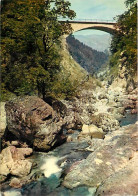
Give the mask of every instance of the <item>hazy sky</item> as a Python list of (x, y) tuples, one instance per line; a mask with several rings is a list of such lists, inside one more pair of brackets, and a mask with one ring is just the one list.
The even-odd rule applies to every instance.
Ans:
[[(123, 13), (126, 9), (125, 4), (124, 5), (125, 0), (69, 0), (71, 3), (71, 8), (75, 11), (77, 15), (76, 18), (81, 19), (90, 19), (109, 20), (113, 20), (113, 18), (117, 15), (119, 15)], [(81, 33), (83, 32), (83, 34), (88, 33), (85, 31), (81, 31)], [(80, 34), (79, 31), (78, 33)]]
[(125, 8), (126, 9), (124, 4), (125, 0), (68, 0), (71, 2), (71, 6), (74, 11), (76, 12), (77, 16), (77, 18), (87, 19), (91, 19), (91, 18), (95, 19), (99, 19), (112, 20), (115, 16), (120, 14), (124, 12)]

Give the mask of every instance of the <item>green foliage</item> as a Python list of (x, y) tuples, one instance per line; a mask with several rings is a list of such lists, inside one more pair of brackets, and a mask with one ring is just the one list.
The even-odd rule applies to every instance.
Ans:
[[(125, 58), (125, 62), (124, 62), (123, 66), (126, 66), (126, 68), (131, 75), (134, 75), (136, 71), (137, 67), (136, 59), (137, 59), (137, 43), (136, 39), (137, 33), (137, 7), (136, 0), (127, 0), (126, 2), (126, 6), (130, 9), (123, 14), (117, 17), (117, 24), (116, 26), (117, 32), (113, 37), (111, 47), (111, 51), (113, 55), (111, 60), (111, 66), (115, 65), (117, 61), (117, 59)], [(118, 55), (118, 52), (120, 52), (120, 55)], [(117, 53), (117, 55), (115, 55), (113, 54)]]
[(59, 17), (70, 18), (72, 19), (75, 15), (74, 11), (70, 10), (70, 2), (63, 0), (46, 0), (48, 1), (40, 0), (8, 0), (2, 2), (2, 9), (1, 13), (2, 29), (1, 38), (2, 58), (1, 64), (2, 80), (2, 93), (9, 92), (13, 93), (17, 95), (32, 94), (38, 93), (39, 95), (44, 97), (51, 92), (54, 81), (56, 84), (56, 76), (60, 70), (60, 63), (61, 59), (57, 45), (61, 45), (60, 44), (59, 38), (63, 35), (71, 32), (71, 26), (67, 23), (62, 24), (58, 20)]
[(136, 4), (136, 0), (126, 0), (125, 4), (126, 4), (127, 7), (132, 6), (134, 6)]
[(52, 94), (50, 94), (50, 96), (52, 95), (52, 97), (56, 98), (65, 99), (69, 99), (77, 94), (78, 90), (78, 82), (77, 80), (73, 82), (71, 81), (69, 76), (65, 76), (60, 74), (60, 78), (59, 76), (56, 81), (58, 82), (54, 83), (53, 84), (51, 91), (52, 92), (54, 93)]

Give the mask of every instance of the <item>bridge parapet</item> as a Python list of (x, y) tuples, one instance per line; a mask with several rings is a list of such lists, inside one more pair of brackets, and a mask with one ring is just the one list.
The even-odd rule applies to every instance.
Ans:
[(90, 22), (99, 23), (111, 23), (115, 24), (117, 22), (114, 20), (110, 20), (96, 19), (80, 19), (76, 18), (72, 20), (61, 19), (60, 21), (63, 22), (61, 21), (65, 22), (69, 22), (72, 23), (76, 22), (81, 23), (83, 22), (84, 24), (85, 22), (92, 23)]
[(103, 31), (107, 32), (111, 34), (113, 34), (117, 31), (116, 30), (115, 26), (116, 22), (111, 20), (100, 20), (96, 19), (98, 20), (92, 19), (77, 19), (73, 20), (68, 20), (70, 21), (64, 20), (59, 20), (62, 22), (67, 22), (71, 24), (73, 31), (74, 32), (75, 32), (88, 29), (94, 29)]

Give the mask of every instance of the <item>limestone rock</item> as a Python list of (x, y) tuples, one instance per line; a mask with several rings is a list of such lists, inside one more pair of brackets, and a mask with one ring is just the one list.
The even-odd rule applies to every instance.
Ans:
[(76, 97), (72, 100), (62, 100), (62, 103), (66, 106), (67, 110), (64, 119), (66, 123), (66, 124), (65, 128), (70, 129), (81, 129), (82, 125), (85, 124), (91, 124), (91, 117), (93, 113), (94, 113), (96, 109), (93, 106), (93, 105), (96, 101), (94, 95), (93, 97), (93, 93), (90, 89), (90, 91), (86, 90), (82, 90), (81, 94)]
[(96, 115), (93, 115), (92, 118), (92, 123), (98, 127), (103, 129), (103, 131), (107, 133), (109, 131), (113, 131), (119, 128), (119, 124), (118, 120), (116, 120), (114, 116), (108, 113), (100, 113)]
[[(84, 185), (92, 187), (99, 187), (99, 191), (100, 195), (110, 195), (110, 190), (117, 194), (117, 189), (119, 186), (119, 191), (120, 195), (125, 195), (124, 193), (130, 193), (134, 185), (134, 189), (132, 192), (134, 196), (138, 194), (137, 186), (136, 185), (138, 181), (138, 175), (136, 174), (137, 170), (136, 165), (136, 159), (134, 159), (137, 148), (137, 138), (138, 134), (137, 127), (134, 123), (134, 125), (127, 126), (119, 129), (119, 130), (109, 133), (105, 136), (104, 143), (86, 158), (86, 160), (83, 160), (72, 169), (66, 176), (63, 183), (64, 186), (71, 189), (78, 186)], [(135, 162), (132, 168), (131, 166), (131, 160)], [(133, 179), (131, 185), (127, 186), (132, 178)], [(106, 194), (103, 194), (102, 190), (106, 192)], [(118, 177), (119, 183), (116, 182)], [(121, 193), (121, 185), (123, 188)], [(127, 170), (124, 168), (128, 168)], [(122, 181), (124, 184), (122, 185)], [(132, 194), (125, 194), (130, 195)], [(127, 172), (129, 173), (124, 173)], [(130, 181), (129, 179), (130, 176)]]
[(10, 168), (10, 172), (12, 175), (21, 177), (26, 176), (29, 174), (32, 166), (32, 163), (26, 160), (22, 160), (18, 161), (15, 161), (11, 163), (7, 163), (8, 167)]
[(17, 178), (13, 178), (10, 183), (9, 185), (12, 187), (17, 188), (23, 187), (22, 186), (22, 185), (21, 181)]
[(104, 137), (104, 133), (101, 128), (99, 128), (94, 125), (85, 125), (85, 123), (82, 127), (82, 131), (79, 136), (80, 137), (84, 135), (89, 136), (92, 138), (96, 138), (103, 139)]
[(81, 133), (85, 135), (85, 134), (89, 134), (89, 126), (84, 124), (82, 127), (82, 132)]
[(90, 125), (89, 128), (90, 135), (92, 138), (96, 138), (103, 139), (104, 137), (104, 133), (102, 129), (97, 127), (94, 125)]
[(61, 129), (63, 125), (63, 122), (59, 115), (54, 111), (52, 107), (41, 99), (35, 96), (25, 96), (27, 97), (19, 98), (15, 99), (6, 103), (7, 124), (8, 130), (14, 134), (20, 141), (26, 141), (28, 145), (32, 145), (38, 149), (43, 150), (48, 150), (57, 143), (61, 143), (65, 139), (62, 135)]
[(107, 196), (119, 195), (117, 196), (126, 195), (131, 195), (136, 196), (138, 193), (138, 158), (138, 154), (136, 153), (135, 153), (133, 158), (129, 161), (127, 166), (125, 168), (121, 169), (116, 173), (105, 180), (105, 182), (101, 185), (97, 191), (96, 196), (100, 195), (105, 196), (109, 195)]
[(19, 144), (20, 146), (19, 141), (11, 141), (11, 145), (14, 146), (19, 146)]
[(10, 146), (2, 150), (0, 158), (1, 165), (0, 166), (0, 175), (4, 176), (8, 176), (8, 174), (10, 174), (15, 175), (20, 177), (27, 176), (30, 172), (32, 165), (32, 163), (30, 161), (26, 160), (25, 159), (26, 154), (27, 156), (31, 154), (32, 153), (32, 149), (28, 148), (22, 149), (24, 148), (17, 148), (14, 146)]
[(68, 136), (67, 138), (67, 142), (72, 142), (73, 140), (72, 136)]

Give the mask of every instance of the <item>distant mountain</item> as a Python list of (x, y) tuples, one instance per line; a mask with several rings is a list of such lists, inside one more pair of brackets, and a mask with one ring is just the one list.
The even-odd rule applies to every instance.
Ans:
[(109, 50), (109, 49), (111, 42), (111, 35), (109, 34), (106, 34), (102, 35), (74, 35), (75, 38), (81, 42), (94, 49), (98, 51), (100, 51), (104, 52), (105, 50)]
[(103, 52), (100, 52), (89, 47), (82, 43), (78, 40), (73, 37), (75, 36), (69, 36), (68, 38), (67, 36), (68, 49), (73, 58), (75, 59), (77, 63), (78, 63), (89, 73), (93, 74), (97, 72), (107, 61), (108, 59), (108, 55)]

